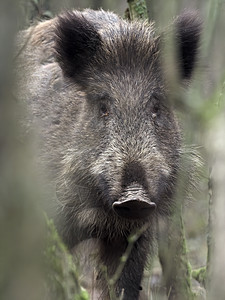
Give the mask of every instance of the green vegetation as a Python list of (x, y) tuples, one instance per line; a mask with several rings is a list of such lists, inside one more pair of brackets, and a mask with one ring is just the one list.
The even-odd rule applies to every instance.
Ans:
[(47, 227), (46, 248), (44, 252), (44, 259), (45, 261), (44, 266), (46, 269), (47, 279), (46, 286), (46, 290), (48, 295), (48, 299), (71, 300), (88, 300), (89, 298), (88, 293), (80, 286), (79, 279), (79, 275), (71, 255), (68, 251), (65, 246), (62, 242), (55, 228), (53, 221), (48, 219), (46, 215), (46, 219)]

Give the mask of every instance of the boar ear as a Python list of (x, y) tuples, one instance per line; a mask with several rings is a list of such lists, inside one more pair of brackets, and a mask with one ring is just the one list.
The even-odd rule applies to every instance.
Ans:
[(65, 76), (72, 77), (78, 74), (82, 73), (93, 59), (94, 55), (101, 43), (101, 39), (100, 36), (92, 24), (79, 12), (67, 12), (65, 15), (59, 16), (56, 24), (55, 33), (55, 48), (56, 58)]
[(199, 47), (200, 41), (200, 37), (202, 29), (202, 23), (197, 12), (193, 11), (185, 11), (179, 16), (175, 19), (175, 36), (176, 42), (178, 49), (178, 61), (180, 65), (180, 73), (181, 79), (190, 79), (193, 73), (193, 71), (197, 61)]

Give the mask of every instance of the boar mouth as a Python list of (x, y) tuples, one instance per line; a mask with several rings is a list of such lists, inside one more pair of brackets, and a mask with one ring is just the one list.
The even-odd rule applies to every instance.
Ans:
[(150, 201), (145, 192), (144, 192), (142, 187), (133, 186), (126, 188), (126, 189), (123, 193), (121, 198), (113, 203), (112, 206), (113, 209), (116, 214), (123, 218), (132, 219), (143, 219), (149, 217), (156, 207), (156, 205), (154, 202)]

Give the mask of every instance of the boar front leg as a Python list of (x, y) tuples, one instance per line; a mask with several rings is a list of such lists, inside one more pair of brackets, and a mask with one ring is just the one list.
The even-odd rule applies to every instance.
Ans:
[(117, 272), (118, 268), (121, 263), (121, 258), (126, 252), (128, 245), (127, 239), (125, 238), (112, 241), (107, 240), (103, 240), (101, 243), (100, 262), (100, 274), (99, 278), (103, 292), (102, 299), (111, 299), (109, 300), (119, 299), (120, 296), (123, 295), (121, 299), (126, 300), (138, 300), (141, 287), (141, 282), (147, 258), (150, 250), (151, 235), (146, 232), (141, 235), (137, 241), (132, 245), (132, 249), (122, 271), (120, 273), (116, 279), (114, 286), (109, 285), (109, 280), (112, 279)]

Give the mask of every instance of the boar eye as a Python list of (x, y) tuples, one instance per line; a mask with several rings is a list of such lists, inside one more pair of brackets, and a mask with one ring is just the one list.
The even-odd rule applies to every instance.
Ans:
[(158, 117), (160, 112), (160, 104), (158, 99), (154, 98), (153, 98), (148, 101), (148, 107), (149, 113), (150, 113), (152, 118), (154, 119)]
[(109, 111), (107, 105), (104, 103), (100, 103), (100, 116), (103, 117), (107, 117), (109, 115)]
[(152, 117), (153, 119), (157, 117), (159, 114), (160, 107), (158, 101), (155, 103), (153, 103), (152, 110), (151, 111)]

